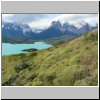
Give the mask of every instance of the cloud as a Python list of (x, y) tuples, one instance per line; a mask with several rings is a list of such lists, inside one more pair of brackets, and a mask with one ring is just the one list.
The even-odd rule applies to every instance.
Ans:
[(11, 18), (13, 18), (14, 14), (2, 14), (2, 21), (7, 22), (11, 22)]
[(46, 19), (42, 19), (37, 21), (33, 21), (29, 23), (28, 23), (31, 28), (37, 28), (42, 29), (46, 27), (50, 26), (50, 24), (52, 20)]
[(79, 21), (84, 21), (90, 23), (92, 26), (92, 24), (96, 24), (98, 21), (98, 15), (96, 14), (3, 14), (2, 17), (2, 21), (7, 22), (12, 22), (25, 23), (29, 24), (31, 28), (41, 28), (41, 29), (45, 27), (48, 27), (52, 21), (55, 21), (60, 20), (62, 23), (66, 21), (67, 22), (72, 23), (70, 24), (77, 23)]
[(57, 17), (56, 20), (58, 20), (62, 21), (62, 23), (66, 21), (70, 22), (68, 23), (73, 23), (75, 21), (84, 21), (89, 22), (90, 20), (94, 20), (94, 18), (96, 22), (98, 19), (98, 18), (97, 14), (64, 14), (62, 15)]
[(87, 22), (92, 25), (93, 25), (97, 24), (98, 20), (98, 15), (96, 14), (58, 14), (58, 15), (54, 17), (52, 15), (51, 18), (45, 18), (35, 21), (34, 21), (28, 24), (33, 28), (41, 28), (48, 27), (52, 21), (57, 21), (58, 20), (62, 22), (62, 23), (67, 22), (69, 22), (71, 24), (76, 24), (81, 21), (83, 21)]

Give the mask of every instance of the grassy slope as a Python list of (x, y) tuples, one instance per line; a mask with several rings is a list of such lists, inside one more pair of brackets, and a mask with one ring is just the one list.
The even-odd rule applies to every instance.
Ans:
[(24, 85), (47, 86), (71, 86), (75, 85), (84, 86), (88, 85), (90, 86), (97, 85), (98, 83), (98, 38), (97, 29), (88, 33), (83, 36), (77, 38), (67, 43), (48, 49), (39, 51), (31, 52), (33, 53), (15, 55), (13, 56), (6, 56), (2, 57), (2, 85)]

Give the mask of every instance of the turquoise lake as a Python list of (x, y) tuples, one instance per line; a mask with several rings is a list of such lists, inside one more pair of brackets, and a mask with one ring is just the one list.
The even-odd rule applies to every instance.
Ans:
[(52, 47), (52, 45), (48, 44), (47, 44), (44, 42), (36, 42), (32, 44), (14, 44), (6, 43), (2, 43), (2, 56), (7, 55), (11, 55), (15, 54), (26, 53), (23, 51), (21, 50), (28, 49), (34, 48), (39, 50), (46, 49)]

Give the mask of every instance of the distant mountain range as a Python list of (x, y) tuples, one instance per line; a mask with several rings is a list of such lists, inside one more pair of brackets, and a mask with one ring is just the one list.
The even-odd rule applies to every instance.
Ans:
[(3, 42), (21, 42), (35, 40), (40, 40), (53, 38), (62, 36), (66, 35), (67, 36), (76, 36), (84, 34), (84, 33), (89, 32), (89, 31), (98, 27), (96, 24), (96, 26), (92, 26), (89, 24), (85, 22), (81, 21), (76, 24), (78, 25), (73, 25), (68, 23), (68, 22), (63, 23), (63, 24), (59, 21), (53, 21), (49, 27), (45, 29), (41, 30), (39, 29), (33, 32), (29, 25), (27, 24), (11, 23), (4, 23), (2, 26), (2, 38)]

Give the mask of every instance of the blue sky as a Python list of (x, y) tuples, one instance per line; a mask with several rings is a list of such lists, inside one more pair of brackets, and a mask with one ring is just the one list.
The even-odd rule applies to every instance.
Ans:
[(83, 21), (87, 22), (92, 25), (97, 24), (98, 22), (98, 15), (96, 14), (2, 14), (2, 21), (5, 22), (12, 22), (23, 23), (30, 24), (28, 25), (32, 28), (41, 28), (41, 29), (45, 27), (48, 27), (52, 21), (56, 21), (59, 20), (63, 23), (64, 22), (68, 22), (72, 24), (77, 24), (78, 21)]

